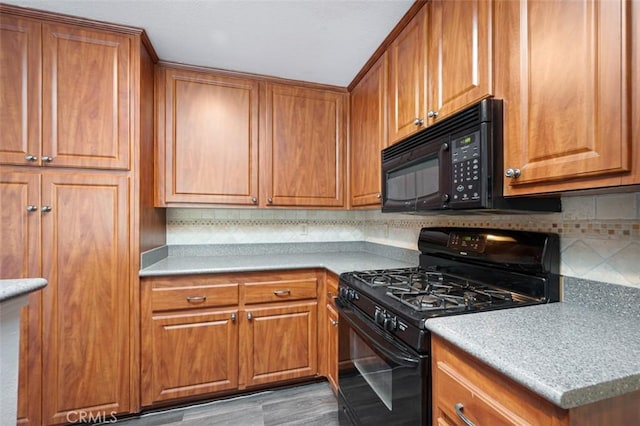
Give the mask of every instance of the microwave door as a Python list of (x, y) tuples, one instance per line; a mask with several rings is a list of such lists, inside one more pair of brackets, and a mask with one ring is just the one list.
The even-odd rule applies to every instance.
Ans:
[(450, 187), (450, 152), (447, 138), (430, 143), (430, 155), (423, 160), (421, 169), (416, 174), (417, 210), (435, 210), (448, 208), (449, 193)]

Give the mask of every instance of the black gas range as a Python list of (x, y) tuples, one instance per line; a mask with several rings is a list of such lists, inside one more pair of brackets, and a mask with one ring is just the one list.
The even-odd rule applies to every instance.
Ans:
[(429, 368), (430, 336), (425, 324), (429, 318), (517, 307), (559, 301), (559, 237), (555, 234), (509, 230), (434, 227), (421, 229), (418, 244), (420, 254), (419, 265), (409, 268), (357, 271), (341, 274), (337, 304), (340, 314), (339, 381), (342, 424), (430, 424), (430, 373)]

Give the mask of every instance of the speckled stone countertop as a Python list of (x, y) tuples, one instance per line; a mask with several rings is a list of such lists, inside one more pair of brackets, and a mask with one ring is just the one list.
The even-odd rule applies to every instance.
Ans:
[(640, 389), (640, 329), (636, 316), (626, 316), (589, 308), (578, 304), (562, 302), (550, 304), (431, 319), (426, 323), (429, 330), (441, 336), (482, 361), (562, 408), (568, 409), (617, 396)]
[(153, 276), (232, 272), (264, 271), (271, 270), (324, 268), (336, 274), (354, 270), (375, 269), (414, 266), (418, 265), (365, 252), (348, 252), (326, 253), (319, 253), (232, 255), (216, 256), (202, 256), (168, 257), (140, 271), (140, 277)]
[(47, 285), (47, 281), (42, 278), (32, 278), (28, 279), (0, 279), (0, 302), (7, 300), (41, 289)]

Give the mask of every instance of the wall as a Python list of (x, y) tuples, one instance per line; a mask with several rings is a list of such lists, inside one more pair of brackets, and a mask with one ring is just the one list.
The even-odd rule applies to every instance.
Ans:
[(167, 213), (167, 243), (171, 245), (180, 244), (214, 244), (286, 242), (352, 241), (363, 240), (415, 250), (419, 229), (424, 226), (437, 226), (490, 227), (560, 233), (562, 254), (561, 273), (566, 276), (613, 283), (640, 288), (640, 192), (607, 195), (563, 197), (563, 212), (555, 214), (523, 215), (445, 215), (423, 216), (383, 214), (376, 210), (359, 211), (222, 209), (169, 209)]

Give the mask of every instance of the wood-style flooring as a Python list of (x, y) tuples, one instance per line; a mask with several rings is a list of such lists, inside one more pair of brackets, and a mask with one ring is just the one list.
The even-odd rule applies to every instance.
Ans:
[(314, 383), (258, 392), (253, 394), (237, 396), (197, 405), (163, 411), (144, 414), (137, 418), (121, 419), (116, 422), (117, 426), (227, 426), (269, 426), (284, 425), (327, 426), (338, 425), (337, 401), (328, 383), (323, 381)]

